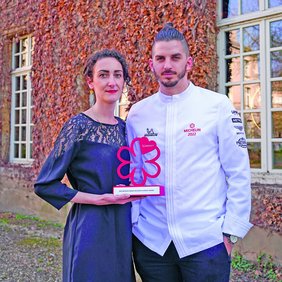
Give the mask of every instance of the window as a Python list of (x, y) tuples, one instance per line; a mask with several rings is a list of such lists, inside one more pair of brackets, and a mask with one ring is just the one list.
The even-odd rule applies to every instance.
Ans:
[(282, 169), (282, 0), (236, 0), (232, 1), (219, 1), (219, 14), (223, 17), (217, 21), (220, 28), (219, 41), (218, 47), (220, 64), (220, 73), (219, 82), (220, 92), (225, 94), (230, 98), (234, 105), (241, 115), (246, 133), (250, 158), (251, 166), (254, 170), (266, 172)]
[(128, 112), (126, 111), (127, 107), (129, 104), (127, 96), (127, 92), (128, 91), (124, 92), (123, 93), (119, 102), (120, 103), (117, 103), (115, 110), (115, 115), (116, 115), (125, 120), (127, 116)]
[(223, 2), (223, 6), (222, 12), (223, 18), (227, 18), (236, 16), (249, 13), (251, 12), (258, 11), (259, 9), (259, 0), (236, 0), (233, 0), (229, 1), (221, 1)]
[(258, 12), (270, 8), (278, 7), (282, 5), (282, 0), (223, 0), (219, 2), (220, 10), (220, 14), (222, 15), (222, 19), (229, 18), (231, 18), (247, 14), (254, 12)]
[(269, 67), (268, 80), (269, 82), (268, 87), (270, 95), (269, 96), (270, 107), (271, 123), (272, 128), (271, 135), (272, 167), (276, 169), (282, 169), (282, 105), (281, 101), (282, 95), (282, 19), (278, 20), (268, 22), (269, 38), (267, 49), (268, 53), (267, 54), (270, 60)]
[(27, 163), (32, 161), (32, 130), (33, 126), (32, 121), (32, 110), (33, 106), (31, 93), (32, 91), (30, 79), (31, 68), (32, 62), (33, 40), (30, 36), (21, 38), (13, 44), (12, 53), (12, 98), (11, 121), (11, 131), (10, 162)]

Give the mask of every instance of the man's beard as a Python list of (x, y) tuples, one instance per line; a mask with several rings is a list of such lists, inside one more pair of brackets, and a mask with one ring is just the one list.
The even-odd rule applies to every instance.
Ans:
[(185, 77), (186, 73), (186, 67), (182, 72), (177, 75), (177, 79), (175, 80), (169, 81), (165, 81), (161, 80), (160, 76), (157, 75), (155, 71), (154, 69), (154, 74), (156, 78), (159, 82), (160, 83), (164, 86), (170, 88), (170, 87), (174, 87), (181, 79)]

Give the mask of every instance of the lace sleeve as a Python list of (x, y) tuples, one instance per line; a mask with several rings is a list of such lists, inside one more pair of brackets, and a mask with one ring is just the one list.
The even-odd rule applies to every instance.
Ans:
[(80, 147), (76, 143), (79, 139), (79, 135), (80, 129), (79, 122), (76, 122), (76, 116), (65, 123), (55, 143), (54, 148), (43, 165), (38, 177), (36, 181), (34, 186), (36, 194), (40, 197), (45, 200), (58, 209), (59, 209), (67, 203), (76, 195), (77, 191), (70, 188), (68, 186), (61, 182), (71, 163), (78, 151)]
[(78, 142), (79, 141), (81, 137), (79, 123), (76, 117), (74, 117), (67, 121), (64, 125), (60, 132), (54, 145), (53, 154), (55, 158), (59, 157), (74, 145), (74, 143)]

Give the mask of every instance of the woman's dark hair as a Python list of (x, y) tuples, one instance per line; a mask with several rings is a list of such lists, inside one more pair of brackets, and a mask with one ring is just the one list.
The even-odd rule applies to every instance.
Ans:
[(155, 43), (161, 41), (169, 41), (176, 40), (181, 42), (184, 49), (187, 55), (188, 54), (189, 56), (189, 50), (187, 42), (183, 34), (176, 29), (174, 28), (172, 23), (166, 23), (164, 27), (158, 32), (154, 39), (153, 46), (154, 48)]
[(121, 64), (123, 71), (124, 80), (127, 85), (131, 85), (130, 84), (131, 79), (128, 72), (128, 67), (125, 58), (117, 51), (113, 49), (104, 49), (102, 50), (97, 52), (90, 56), (87, 61), (83, 72), (85, 76), (92, 78), (93, 76), (93, 68), (97, 61), (103, 58), (115, 58)]

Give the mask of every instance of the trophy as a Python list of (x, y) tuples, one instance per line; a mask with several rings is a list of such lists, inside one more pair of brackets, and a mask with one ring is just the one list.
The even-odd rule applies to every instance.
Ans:
[[(129, 194), (132, 196), (164, 196), (164, 187), (159, 185), (145, 185), (148, 178), (155, 178), (159, 175), (161, 171), (161, 167), (157, 162), (160, 156), (160, 150), (157, 145), (155, 141), (150, 140), (146, 137), (138, 137), (133, 139), (129, 147), (125, 146), (120, 147), (117, 153), (117, 157), (121, 163), (120, 164), (117, 169), (117, 174), (121, 179), (125, 179), (129, 178), (131, 182), (131, 186), (113, 186), (113, 195)], [(125, 165), (129, 165), (133, 161), (123, 159), (121, 155), (122, 151), (128, 151), (131, 156), (137, 157), (134, 149), (136, 145), (140, 147), (139, 154), (144, 155), (154, 151), (156, 152), (152, 158), (148, 158), (143, 162), (155, 167), (155, 172), (152, 174), (147, 172), (144, 167), (140, 168), (142, 175), (142, 181), (139, 183), (135, 182), (134, 175), (137, 168), (135, 167), (126, 175), (122, 174), (122, 169)]]

